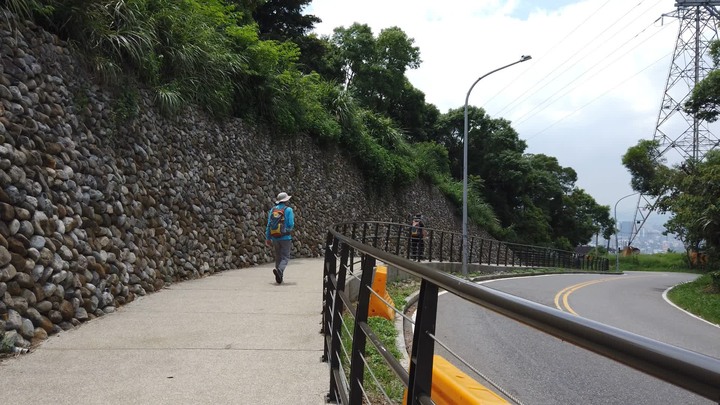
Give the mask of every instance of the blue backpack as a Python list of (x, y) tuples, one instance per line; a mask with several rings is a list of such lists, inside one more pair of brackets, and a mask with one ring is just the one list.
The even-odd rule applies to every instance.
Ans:
[(285, 209), (288, 208), (284, 206), (282, 207), (277, 206), (272, 209), (269, 222), (270, 236), (276, 238), (284, 236), (289, 234), (286, 229), (285, 220)]

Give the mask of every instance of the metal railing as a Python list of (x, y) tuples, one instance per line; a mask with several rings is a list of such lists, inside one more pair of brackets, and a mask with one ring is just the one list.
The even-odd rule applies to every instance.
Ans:
[[(462, 262), (462, 234), (430, 228), (424, 228), (424, 238), (411, 237), (411, 225), (385, 222), (340, 223), (334, 227), (336, 231), (398, 256), (418, 261), (441, 262)], [(583, 254), (544, 247), (502, 242), (497, 240), (469, 235), (468, 240), (468, 264), (516, 267), (545, 267), (605, 271), (609, 271), (609, 259), (590, 254)]]
[[(709, 399), (720, 403), (720, 360), (647, 338), (473, 283), (446, 273), (431, 269), (425, 265), (398, 255), (399, 243), (393, 246), (388, 227), (382, 227), (380, 223), (355, 223), (334, 226), (327, 234), (324, 268), (322, 331), (324, 335), (324, 349), (323, 360), (330, 363), (330, 379), (328, 400), (344, 404), (360, 404), (369, 402), (365, 387), (366, 349), (368, 341), (380, 353), (385, 363), (407, 389), (407, 404), (432, 404), (431, 395), (433, 360), (436, 342), (442, 345), (435, 337), (438, 291), (442, 289), (461, 298), (570, 343), (609, 358)], [(368, 325), (368, 310), (374, 269), (378, 261), (415, 276), (421, 280), (411, 352), (409, 372), (394, 358)], [(360, 287), (357, 303), (353, 303), (345, 290), (348, 275), (357, 278), (359, 273)], [(341, 342), (342, 334), (353, 335), (349, 352)], [(350, 314), (354, 320), (352, 329), (345, 324), (342, 314)], [(435, 234), (442, 240), (445, 236)]]

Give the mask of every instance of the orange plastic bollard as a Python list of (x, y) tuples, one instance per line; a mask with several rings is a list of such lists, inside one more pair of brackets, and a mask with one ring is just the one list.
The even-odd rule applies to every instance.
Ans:
[[(375, 292), (394, 307), (394, 303), (393, 301), (387, 292), (386, 288), (387, 276), (387, 266), (376, 266), (372, 287)], [(394, 320), (394, 312), (392, 308), (383, 302), (375, 295), (371, 293), (368, 312), (368, 317), (377, 316), (390, 320)]]

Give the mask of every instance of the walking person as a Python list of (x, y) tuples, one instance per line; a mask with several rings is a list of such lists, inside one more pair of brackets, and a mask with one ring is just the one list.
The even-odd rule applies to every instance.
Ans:
[(293, 209), (289, 205), (290, 196), (285, 192), (281, 192), (276, 196), (275, 205), (268, 213), (268, 220), (266, 228), (266, 246), (272, 247), (275, 261), (275, 265), (273, 272), (277, 284), (281, 284), (283, 281), (284, 272), (289, 261), (292, 245), (292, 238), (291, 234), (295, 225)]

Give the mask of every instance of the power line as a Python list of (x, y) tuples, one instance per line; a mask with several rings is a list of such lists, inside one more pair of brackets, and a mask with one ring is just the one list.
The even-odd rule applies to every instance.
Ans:
[[(584, 20), (580, 23), (564, 37), (539, 58), (536, 59), (534, 65), (539, 63), (547, 57), (554, 49), (558, 47), (563, 43), (576, 31), (592, 18), (610, 2), (610, 0), (608, 0), (593, 12)], [(501, 89), (488, 100), (487, 103), (491, 102), (494, 98), (500, 94), (512, 84), (508, 84)], [(529, 66), (523, 73), (523, 74), (531, 69)], [(507, 105), (500, 111), (503, 112)], [(530, 89), (526, 90), (529, 91)]]
[(529, 137), (525, 138), (525, 140), (529, 140), (534, 138), (539, 135), (561, 122), (570, 117), (594, 102), (603, 97), (607, 94), (613, 91), (631, 79), (653, 66), (666, 58), (672, 54), (672, 52), (664, 55), (660, 58), (644, 68), (601, 94), (575, 110), (541, 130)]
[[(562, 62), (560, 63), (541, 80), (536, 83), (521, 94), (498, 111), (495, 115), (500, 115), (509, 108), (515, 106), (516, 101), (530, 92), (530, 96), (536, 94), (560, 77), (570, 69), (585, 59), (596, 50), (593, 46), (594, 42), (605, 41), (602, 36), (628, 16), (645, 1), (643, 0), (633, 6), (625, 12), (621, 18), (616, 20), (597, 35), (594, 36), (593, 40), (583, 46), (580, 53), (574, 53)], [(608, 40), (618, 35), (623, 30), (621, 29), (614, 34)], [(636, 19), (627, 24), (624, 28), (636, 21)], [(573, 59), (578, 59), (573, 63), (568, 65)], [(602, 5), (598, 11), (607, 4), (607, 2)], [(581, 25), (590, 18), (589, 16)], [(659, 3), (659, 2), (652, 6), (648, 10)], [(585, 55), (579, 58), (578, 55)], [(563, 71), (558, 71), (564, 67)]]
[[(556, 101), (560, 99), (578, 87), (594, 77), (605, 69), (614, 64), (620, 59), (666, 29), (668, 25), (664, 25), (661, 29), (614, 59), (602, 65), (596, 64), (576, 77), (564, 86), (539, 103), (532, 109), (520, 117), (512, 121), (516, 123), (522, 123), (533, 117), (543, 111)], [(608, 60), (608, 58), (624, 47), (647, 29), (649, 26), (627, 41), (616, 50), (603, 57), (602, 60)], [(594, 73), (575, 86), (569, 87), (571, 85), (595, 70)], [(660, 19), (650, 24), (651, 26)], [(559, 96), (555, 96), (562, 92)]]

